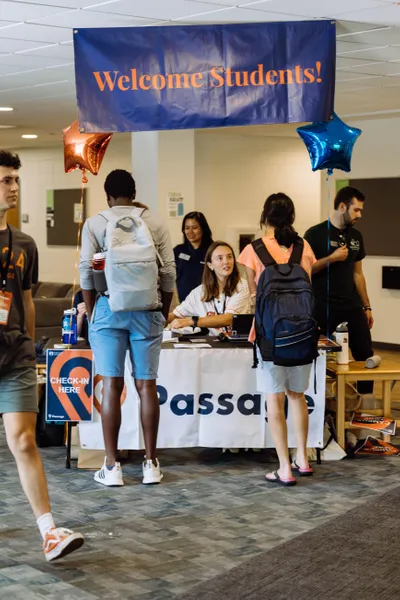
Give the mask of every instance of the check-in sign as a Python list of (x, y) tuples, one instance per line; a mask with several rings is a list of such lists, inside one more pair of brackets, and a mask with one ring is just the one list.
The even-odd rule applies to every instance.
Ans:
[(93, 413), (93, 356), (91, 350), (66, 350), (52, 349), (47, 351), (47, 374), (46, 397), (46, 421), (60, 421), (69, 422), (92, 421)]

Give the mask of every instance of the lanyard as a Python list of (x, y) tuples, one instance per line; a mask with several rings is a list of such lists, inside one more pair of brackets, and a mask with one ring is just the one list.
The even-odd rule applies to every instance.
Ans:
[(215, 300), (215, 297), (213, 300), (214, 307), (217, 315), (223, 314), (225, 313), (226, 303), (226, 297), (225, 295), (224, 299), (222, 311), (221, 314), (218, 310)]
[(10, 265), (12, 252), (12, 233), (9, 225), (7, 225), (8, 233), (9, 231), (8, 253), (7, 259), (5, 264), (3, 264), (2, 258), (0, 255), (0, 266), (1, 286), (1, 291), (5, 291), (7, 284), (7, 277)]

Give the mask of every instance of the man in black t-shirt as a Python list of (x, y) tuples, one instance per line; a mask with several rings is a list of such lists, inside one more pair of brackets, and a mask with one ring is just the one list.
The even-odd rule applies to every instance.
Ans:
[[(317, 259), (312, 272), (312, 280), (315, 297), (315, 317), (323, 334), (331, 335), (339, 323), (348, 322), (350, 348), (355, 360), (364, 361), (373, 354), (370, 330), (374, 323), (365, 280), (362, 268), (362, 261), (366, 255), (362, 234), (353, 226), (361, 218), (365, 199), (364, 195), (357, 189), (348, 186), (343, 188), (337, 193), (334, 203), (334, 210), (329, 221), (324, 222), (309, 229), (304, 236), (311, 246)], [(373, 388), (371, 382), (359, 382), (358, 389), (360, 393), (371, 393)]]
[(56, 528), (51, 514), (45, 475), (40, 456), (35, 441), (35, 429), (38, 407), (34, 344), (35, 320), (35, 312), (31, 288), (34, 279), (38, 278), (38, 260), (36, 244), (31, 237), (7, 223), (7, 211), (17, 206), (19, 187), (19, 178), (18, 171), (21, 165), (19, 157), (4, 150), (0, 150), (0, 416), (2, 417), (8, 445), (15, 459), (21, 484), (34, 513), (43, 539), (43, 549), (47, 561), (52, 561), (65, 555), (80, 547), (83, 543), (83, 535), (64, 528)]

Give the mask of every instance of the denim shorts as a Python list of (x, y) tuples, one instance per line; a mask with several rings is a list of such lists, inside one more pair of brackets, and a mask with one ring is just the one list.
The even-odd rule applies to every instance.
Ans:
[(160, 311), (130, 311), (113, 313), (110, 309), (108, 298), (100, 295), (96, 303), (89, 326), (89, 341), (94, 354), (95, 366), (96, 373), (104, 377), (124, 377), (124, 369), (126, 354), (129, 349), (133, 369), (132, 374), (135, 379), (144, 380), (153, 380), (157, 377), (163, 330), (165, 319)]
[(308, 389), (312, 364), (301, 366), (287, 367), (275, 365), (271, 362), (264, 362), (259, 358), (259, 362), (256, 373), (257, 379), (257, 391), (269, 394), (290, 391), (297, 393), (303, 393)]
[(35, 366), (28, 366), (15, 369), (0, 376), (0, 414), (15, 412), (27, 412), (38, 413), (38, 408), (37, 377)]

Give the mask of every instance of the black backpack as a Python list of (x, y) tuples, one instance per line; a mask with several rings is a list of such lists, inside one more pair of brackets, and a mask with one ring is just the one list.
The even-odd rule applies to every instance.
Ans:
[[(303, 238), (297, 237), (293, 245), (292, 254), (287, 264), (277, 264), (261, 239), (253, 241), (252, 245), (257, 255), (266, 268), (260, 276), (257, 288), (255, 318), (256, 338), (255, 349), (257, 345), (263, 361), (272, 361), (275, 365), (288, 366), (297, 366), (310, 364), (318, 357), (318, 331), (317, 322), (313, 319), (314, 297), (311, 282), (309, 276), (300, 264), (304, 247)], [(255, 356), (255, 366), (259, 362)]]

